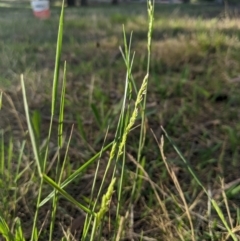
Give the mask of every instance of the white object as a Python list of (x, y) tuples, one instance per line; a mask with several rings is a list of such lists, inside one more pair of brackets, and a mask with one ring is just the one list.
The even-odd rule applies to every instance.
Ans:
[(45, 18), (49, 18), (50, 16), (50, 7), (49, 0), (32, 0), (31, 3), (31, 4), (33, 11), (34, 15), (38, 18), (45, 19)]

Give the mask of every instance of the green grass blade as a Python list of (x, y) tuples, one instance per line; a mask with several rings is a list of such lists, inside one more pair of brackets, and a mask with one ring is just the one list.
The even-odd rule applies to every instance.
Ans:
[(23, 77), (23, 75), (21, 75), (21, 82), (23, 98), (25, 112), (28, 128), (29, 133), (33, 150), (35, 160), (36, 160), (37, 167), (38, 171), (40, 177), (41, 176), (42, 170), (41, 162), (40, 159), (39, 152), (36, 140), (34, 131), (32, 125), (29, 113), (29, 111), (27, 99), (25, 85)]
[(63, 126), (64, 114), (65, 98), (66, 81), (66, 62), (65, 60), (64, 67), (63, 81), (62, 88), (61, 97), (60, 110), (59, 117), (58, 134), (58, 144), (59, 148), (61, 148), (63, 144)]
[(4, 219), (0, 216), (0, 234), (8, 241), (14, 241), (14, 238), (7, 224)]
[(35, 131), (35, 136), (36, 134), (37, 142), (40, 138), (40, 130), (41, 116), (39, 111), (37, 110), (36, 109), (33, 113), (32, 117), (31, 118), (32, 123), (34, 131)]
[[(96, 154), (89, 160), (79, 168), (64, 181), (60, 186), (62, 188), (66, 187), (69, 183), (70, 183), (77, 177), (88, 167), (97, 159), (100, 157), (101, 153), (107, 150), (112, 146), (113, 142), (111, 142), (111, 143), (104, 147), (101, 151)], [(46, 203), (53, 197), (54, 193), (55, 192), (51, 192), (39, 205), (40, 207), (44, 205)]]
[(69, 149), (70, 143), (72, 136), (74, 128), (72, 127), (69, 139), (67, 144), (66, 151), (65, 153), (63, 162), (59, 177), (58, 184), (58, 185), (62, 184), (60, 183), (62, 179), (62, 178), (66, 163)]
[(232, 231), (227, 222), (222, 211), (215, 200), (213, 199), (211, 199), (211, 202), (217, 213), (224, 225), (230, 235), (234, 241), (238, 241), (237, 237), (235, 235)]
[(56, 51), (55, 64), (53, 81), (52, 90), (52, 97), (51, 104), (52, 102), (51, 113), (51, 117), (49, 129), (48, 133), (47, 146), (46, 151), (45, 149), (45, 154), (43, 168), (43, 173), (45, 170), (47, 160), (49, 144), (50, 137), (51, 137), (53, 121), (55, 111), (57, 94), (58, 87), (59, 71), (60, 62), (62, 47), (63, 28), (64, 16), (64, 0), (63, 0), (62, 5), (60, 17), (59, 21), (59, 25), (57, 42)]
[(43, 174), (43, 180), (55, 189), (64, 197), (69, 201), (75, 205), (77, 207), (81, 209), (87, 213), (93, 215), (95, 215), (92, 211), (83, 205), (78, 202), (70, 195), (64, 190), (55, 182), (50, 178), (47, 175)]
[[(36, 163), (39, 176), (41, 177), (42, 169), (39, 152), (37, 144), (35, 137), (34, 131), (32, 126), (30, 117), (29, 112), (28, 104), (27, 99), (25, 86), (24, 82), (23, 75), (21, 75), (21, 82), (23, 97), (24, 106), (27, 123), (33, 151)], [(40, 201), (42, 190), (42, 186), (43, 182), (41, 178), (41, 184), (40, 182), (38, 197), (37, 204), (37, 208), (35, 212), (32, 230), (31, 241), (33, 241), (36, 236), (37, 231), (36, 227), (38, 216), (38, 205)]]
[(231, 188), (226, 190), (226, 196), (229, 198), (237, 196), (240, 192), (240, 185), (236, 185), (238, 186), (234, 186)]
[(57, 43), (56, 50), (55, 65), (53, 81), (52, 98), (52, 106), (51, 110), (52, 116), (54, 115), (56, 103), (57, 93), (58, 84), (59, 74), (59, 69), (61, 56), (62, 48), (63, 29), (64, 21), (64, 0), (63, 0), (62, 5), (62, 7), (59, 21), (59, 25)]
[[(39, 176), (41, 177), (42, 169), (39, 153), (39, 152), (36, 141), (34, 131), (32, 126), (31, 121), (29, 114), (28, 104), (26, 94), (25, 83), (24, 85), (23, 75), (21, 75), (21, 82), (23, 97), (25, 112), (27, 123), (31, 141), (33, 151), (37, 167)], [(40, 201), (42, 190), (42, 186), (43, 182), (41, 178), (41, 182), (39, 188), (37, 204), (37, 208), (35, 212), (32, 230), (31, 241), (35, 240), (35, 239), (37, 235), (37, 231), (36, 227), (38, 216), (38, 205)]]
[[(101, 156), (102, 153), (101, 153), (98, 159), (98, 162), (95, 171), (94, 179), (93, 182), (90, 196), (90, 200), (87, 202), (89, 203), (89, 207), (94, 211), (97, 205), (99, 198), (105, 179), (105, 175), (108, 170), (108, 166), (106, 169), (103, 177), (102, 180), (101, 184), (98, 191), (97, 197), (93, 201), (93, 194), (94, 192), (97, 179), (97, 175), (98, 173)], [(83, 230), (82, 236), (83, 240), (84, 241), (89, 231), (89, 229), (91, 225), (91, 223), (93, 216), (91, 216), (87, 215), (85, 220), (85, 224)], [(108, 129), (107, 131), (104, 140), (103, 146), (105, 143), (108, 132)]]
[[(66, 79), (66, 62), (65, 60), (64, 67), (64, 71), (62, 85), (61, 98), (59, 114), (58, 134), (58, 158), (56, 170), (56, 175), (58, 186), (60, 183), (61, 177), (60, 177), (62, 170), (63, 167), (64, 169), (64, 166), (62, 166), (61, 171), (60, 168), (60, 149), (62, 148), (63, 144), (63, 129), (64, 111), (65, 99)], [(56, 190), (54, 193), (54, 197), (52, 203), (51, 221), (50, 228), (49, 241), (52, 241), (53, 239), (53, 234), (55, 223), (56, 214), (57, 210), (58, 200), (58, 193)]]
[[(63, 0), (59, 23), (58, 35), (56, 51), (55, 65), (54, 74), (53, 80), (52, 95), (51, 119), (48, 134), (47, 142), (47, 146), (45, 152), (45, 154), (42, 166), (42, 171), (44, 174), (45, 170), (47, 161), (49, 146), (49, 142), (52, 131), (52, 128), (55, 109), (58, 85), (59, 69), (60, 61), (62, 46), (63, 26), (64, 10), (64, 2)], [(43, 183), (43, 179), (41, 178), (36, 206), (37, 208), (35, 212), (34, 219), (33, 227), (32, 228), (31, 241), (35, 241), (37, 239), (38, 235), (38, 231), (36, 227), (38, 218), (39, 204), (41, 200)], [(40, 171), (40, 165), (38, 165), (38, 171)], [(41, 177), (41, 173), (39, 173)], [(32, 129), (31, 132), (33, 132)]]
[[(130, 56), (131, 45), (132, 37), (132, 33), (131, 33), (129, 42), (129, 46), (128, 47), (125, 29), (123, 24), (123, 30), (124, 48), (124, 52), (125, 50), (124, 54), (121, 48), (120, 49), (121, 53), (125, 63), (126, 68), (125, 87), (124, 91), (122, 107), (116, 132), (116, 142), (122, 140), (125, 130), (129, 121), (130, 115), (130, 106), (128, 105), (127, 109), (126, 106), (127, 100), (127, 96), (130, 101), (132, 97), (132, 88), (131, 83), (129, 80), (131, 75)], [(123, 156), (122, 161), (121, 176), (119, 182), (119, 187), (117, 191), (118, 195), (118, 203), (116, 213), (116, 218), (117, 218), (119, 214), (122, 196), (123, 180), (124, 173), (125, 167), (125, 148), (123, 148)], [(118, 161), (119, 157), (118, 155), (116, 158), (116, 162)]]

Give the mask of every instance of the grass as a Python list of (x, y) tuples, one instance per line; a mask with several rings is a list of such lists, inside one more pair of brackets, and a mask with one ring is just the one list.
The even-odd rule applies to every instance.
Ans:
[(239, 120), (238, 109), (240, 98), (238, 93), (239, 77), (239, 25), (238, 12), (232, 8), (227, 11), (218, 6), (198, 5), (156, 5), (154, 11), (154, 24), (152, 29), (145, 4), (134, 4), (127, 6), (92, 6), (88, 8), (65, 9), (58, 29), (60, 8), (53, 8), (51, 18), (45, 21), (34, 19), (29, 9), (0, 8), (0, 56), (1, 116), (0, 173), (1, 179), (0, 232), (6, 240), (78, 240), (113, 240), (129, 239), (134, 240), (239, 240), (240, 211), (238, 206), (239, 198)]

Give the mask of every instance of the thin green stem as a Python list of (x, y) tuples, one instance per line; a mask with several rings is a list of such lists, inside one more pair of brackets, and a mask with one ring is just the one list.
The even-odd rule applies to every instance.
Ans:
[[(137, 160), (139, 164), (141, 161), (141, 157), (143, 148), (145, 144), (146, 132), (146, 113), (145, 115), (147, 97), (148, 83), (149, 77), (147, 77), (146, 89), (146, 93), (143, 98), (143, 102), (141, 110), (141, 125), (139, 142), (138, 147), (138, 148)], [(154, 6), (155, 2), (148, 1), (147, 4), (149, 24), (148, 30), (147, 41), (147, 66), (146, 73), (147, 71), (147, 76), (149, 76), (150, 67), (151, 59), (151, 47), (153, 26), (154, 18)], [(133, 201), (135, 198), (136, 187), (137, 181), (135, 180), (133, 184), (132, 193), (131, 197)], [(138, 166), (136, 169), (136, 177), (137, 180), (139, 170)]]

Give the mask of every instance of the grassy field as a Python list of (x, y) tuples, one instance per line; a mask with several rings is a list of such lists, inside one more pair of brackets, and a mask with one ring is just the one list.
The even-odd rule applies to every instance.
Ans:
[[(83, 240), (200, 240), (240, 240), (240, 177), (239, 173), (240, 163), (240, 130), (239, 113), (240, 97), (239, 93), (240, 81), (240, 22), (238, 9), (209, 5), (155, 5), (153, 33), (151, 39), (151, 57), (147, 48), (149, 22), (146, 4), (124, 4), (114, 7), (106, 4), (65, 10), (62, 51), (60, 62), (58, 96), (52, 117), (52, 92), (59, 19), (61, 8), (51, 8), (51, 18), (43, 21), (34, 18), (29, 8), (0, 8), (0, 89), (2, 93), (2, 107), (0, 113), (0, 232), (3, 240), (79, 240), (81, 235)], [(35, 153), (28, 119), (25, 115), (20, 74), (24, 77), (31, 121), (35, 135)], [(64, 76), (64, 60), (66, 64), (65, 115), (61, 111), (61, 83)], [(131, 39), (131, 57), (128, 62), (128, 51), (124, 51), (123, 23), (125, 28), (127, 43)], [(58, 193), (39, 208), (39, 200), (45, 200), (54, 185)], [(149, 80), (146, 96), (140, 87), (149, 71)], [(111, 142), (115, 143), (120, 154), (114, 154), (113, 146), (103, 149)], [(65, 188), (60, 188), (60, 183), (70, 178), (71, 182)], [(59, 138), (59, 122), (63, 123), (63, 139)], [(139, 112), (131, 126), (131, 117), (137, 108)], [(125, 52), (125, 62), (118, 46)], [(91, 212), (98, 213), (102, 219), (98, 219)], [(52, 123), (51, 139), (47, 138)], [(110, 187), (116, 178), (113, 193)], [(38, 231), (31, 232), (34, 225)], [(25, 239), (20, 237), (22, 229)], [(134, 60), (131, 66), (131, 59), (134, 54)], [(126, 72), (129, 77), (126, 85)], [(137, 102), (143, 98), (142, 104)], [(145, 114), (141, 113), (145, 106)]]

